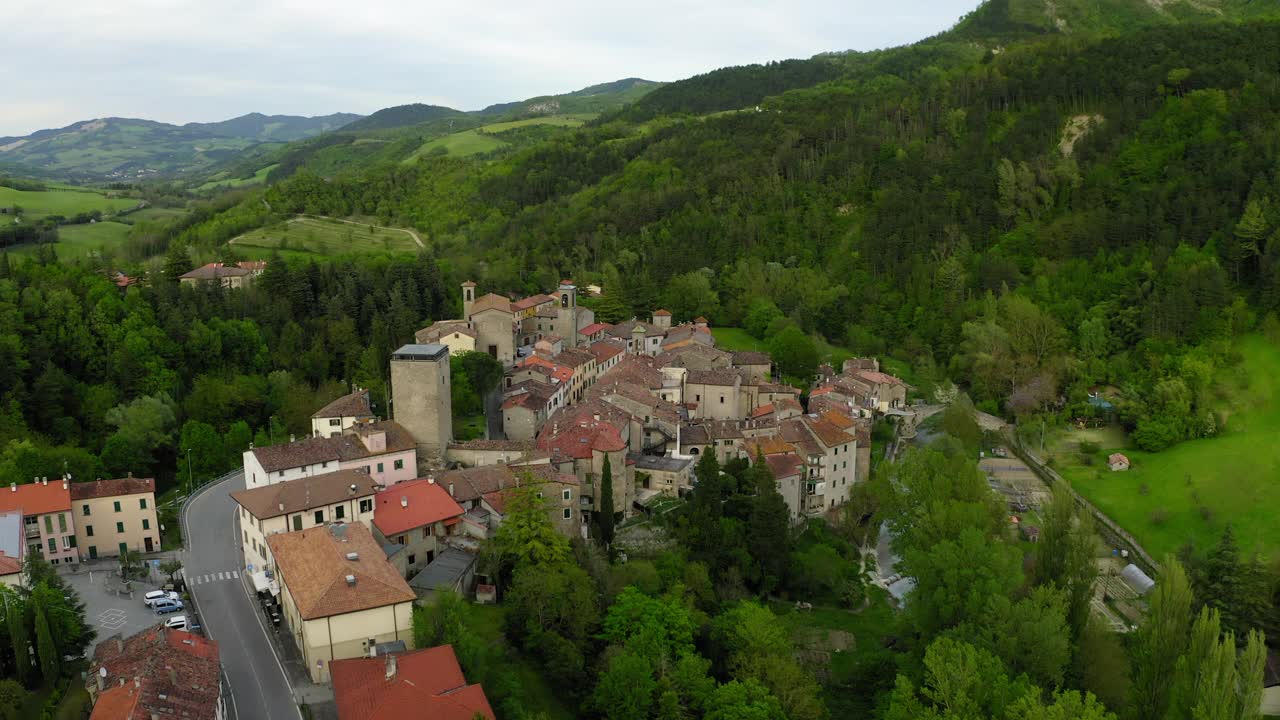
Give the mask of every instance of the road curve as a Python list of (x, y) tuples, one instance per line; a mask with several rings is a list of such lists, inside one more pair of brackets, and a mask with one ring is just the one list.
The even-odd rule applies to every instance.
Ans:
[(186, 506), (183, 518), (187, 548), (184, 571), (206, 633), (219, 644), (222, 665), (231, 689), (230, 705), (234, 708), (238, 720), (302, 720), (285, 673), (258, 617), (259, 611), (247, 594), (240, 578), (242, 558), (237, 542), (237, 531), (233, 518), (236, 506), (228, 493), (244, 488), (243, 473), (237, 473), (219, 483), (206, 488)]

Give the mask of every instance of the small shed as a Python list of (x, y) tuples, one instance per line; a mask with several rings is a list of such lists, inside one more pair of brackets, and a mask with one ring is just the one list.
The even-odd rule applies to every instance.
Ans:
[(1126, 455), (1119, 453), (1112, 453), (1108, 459), (1108, 465), (1111, 471), (1116, 472), (1127, 471), (1130, 467), (1130, 462)]
[(1124, 567), (1121, 572), (1121, 578), (1140, 596), (1146, 595), (1155, 585), (1155, 581), (1139, 568), (1135, 565), (1131, 563)]
[(407, 582), (421, 600), (432, 602), (436, 591), (442, 589), (452, 590), (460, 593), (465, 592), (473, 577), (477, 558), (476, 554), (452, 547), (448, 547), (429, 563), (423, 570)]
[(1041, 533), (1040, 529), (1038, 527), (1030, 525), (1023, 525), (1021, 529), (1023, 536), (1030, 542), (1034, 543), (1039, 541)]

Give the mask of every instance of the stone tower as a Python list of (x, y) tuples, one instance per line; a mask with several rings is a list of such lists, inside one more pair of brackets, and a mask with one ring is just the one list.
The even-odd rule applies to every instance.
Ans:
[(462, 290), (462, 314), (460, 319), (466, 321), (470, 321), (470, 314), (473, 303), (475, 299), (475, 291), (477, 284), (471, 281), (466, 281), (461, 284)]
[(573, 348), (578, 346), (577, 319), (578, 309), (576, 299), (576, 287), (570, 280), (562, 280), (559, 286), (557, 295), (558, 301), (557, 309), (556, 332), (563, 338), (565, 348)]
[(419, 463), (430, 466), (437, 462), (442, 462), (447, 445), (452, 439), (451, 396), (449, 350), (442, 344), (407, 344), (395, 351), (391, 357), (392, 417), (413, 436), (418, 446)]

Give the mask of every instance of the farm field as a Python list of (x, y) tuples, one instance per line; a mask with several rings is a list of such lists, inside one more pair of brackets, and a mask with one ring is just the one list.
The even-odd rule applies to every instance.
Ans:
[[(1118, 434), (1094, 434), (1081, 438), (1102, 444), (1091, 465), (1084, 464), (1069, 445), (1081, 439), (1069, 437), (1057, 444), (1057, 469), (1082, 494), (1129, 531), (1157, 559), (1189, 542), (1202, 549), (1216, 543), (1227, 524), (1231, 525), (1241, 548), (1246, 552), (1258, 551), (1269, 557), (1280, 553), (1280, 523), (1275, 522), (1274, 509), (1280, 505), (1280, 444), (1275, 441), (1280, 431), (1280, 347), (1262, 337), (1252, 336), (1240, 341), (1244, 378), (1231, 394), (1237, 400), (1223, 435), (1182, 443), (1161, 453), (1146, 453), (1117, 443)], [(1110, 472), (1105, 465), (1106, 456), (1115, 451), (1123, 451), (1133, 464), (1128, 472)]]
[[(93, 224), (63, 225), (58, 228), (58, 242), (53, 246), (58, 257), (62, 260), (72, 260), (87, 257), (93, 253), (118, 246), (127, 238), (131, 225), (108, 221), (103, 221)], [(38, 246), (34, 244), (27, 244), (13, 247), (7, 250), (15, 256), (25, 256), (33, 254)]]
[(348, 223), (326, 218), (301, 217), (290, 220), (286, 224), (257, 229), (233, 239), (231, 243), (251, 257), (267, 257), (274, 251), (322, 256), (331, 256), (352, 253), (415, 253), (420, 249), (412, 237), (404, 230), (361, 224)]
[(148, 207), (141, 210), (129, 213), (118, 218), (118, 222), (128, 223), (130, 224), (140, 222), (164, 222), (185, 215), (187, 211), (179, 208)]
[(81, 212), (97, 210), (107, 213), (136, 206), (139, 200), (128, 198), (109, 198), (101, 193), (88, 190), (56, 189), (41, 191), (21, 191), (0, 185), (0, 207), (10, 207), (16, 205), (22, 208), (25, 214), (32, 216), (61, 215), (69, 217)]
[(595, 116), (590, 114), (562, 115), (532, 118), (514, 121), (495, 123), (433, 139), (425, 143), (402, 162), (406, 164), (414, 162), (419, 158), (442, 147), (450, 156), (463, 157), (486, 153), (507, 146), (509, 143), (495, 136), (514, 129), (535, 125), (547, 125), (559, 127), (578, 127)]
[(279, 164), (271, 164), (260, 169), (252, 176), (248, 178), (218, 178), (205, 183), (195, 188), (196, 191), (201, 191), (225, 187), (238, 187), (265, 182), (267, 175)]

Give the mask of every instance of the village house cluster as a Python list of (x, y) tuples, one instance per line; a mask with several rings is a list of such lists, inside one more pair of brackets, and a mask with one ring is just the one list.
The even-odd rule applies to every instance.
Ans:
[[(704, 317), (676, 325), (667, 310), (617, 324), (597, 323), (591, 310), (578, 305), (577, 286), (562, 280), (555, 293), (516, 300), (492, 293), (477, 297), (475, 283), (462, 284), (463, 319), (435, 322), (391, 355), (390, 419), (377, 419), (367, 390), (357, 389), (314, 413), (310, 437), (244, 452), (245, 490), (231, 494), (239, 507), (234, 520), (245, 572), (260, 595), (275, 603), (315, 682), (334, 684), (343, 717), (368, 717), (342, 698), (366, 695), (372, 682), (425, 705), (431, 686), (402, 682), (406, 672), (421, 666), (457, 666), (450, 649), (413, 650), (411, 605), (447, 588), (492, 598), (493, 588), (475, 583), (479, 544), (498, 530), (519, 487), (536, 486), (553, 525), (568, 537), (589, 537), (592, 515), (601, 509), (602, 475), (609, 466), (615, 512), (624, 517), (643, 512), (659, 498), (684, 496), (694, 488), (696, 460), (710, 452), (722, 463), (737, 458), (768, 463), (795, 522), (831, 511), (847, 501), (851, 488), (869, 476), (871, 422), (905, 404), (907, 386), (867, 359), (850, 360), (839, 373), (824, 367), (804, 408), (801, 389), (780, 382), (767, 353), (720, 350)], [(503, 438), (453, 442), (449, 355), (468, 351), (487, 352), (506, 368), (500, 389)], [(440, 686), (441, 693), (470, 688), (458, 672)], [(473, 710), (492, 715), (478, 687)]]

